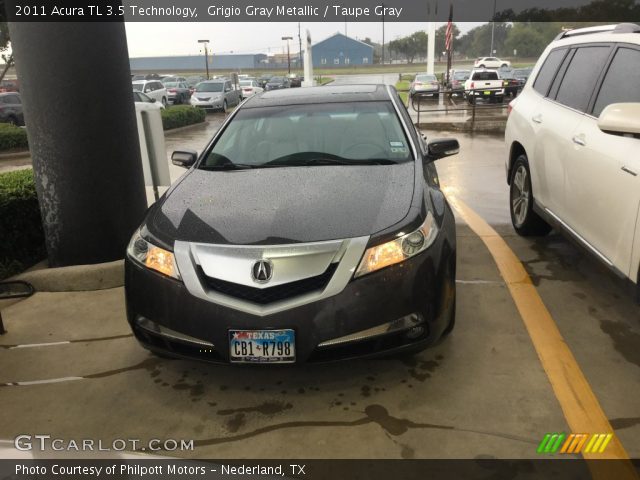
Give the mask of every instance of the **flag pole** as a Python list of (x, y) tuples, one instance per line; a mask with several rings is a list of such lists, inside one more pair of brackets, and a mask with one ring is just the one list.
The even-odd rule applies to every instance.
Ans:
[(446, 81), (446, 85), (450, 87), (450, 75), (452, 63), (453, 43), (453, 22), (452, 24), (453, 16), (453, 5), (454, 4), (450, 3), (450, 7), (448, 23), (447, 28), (447, 58)]

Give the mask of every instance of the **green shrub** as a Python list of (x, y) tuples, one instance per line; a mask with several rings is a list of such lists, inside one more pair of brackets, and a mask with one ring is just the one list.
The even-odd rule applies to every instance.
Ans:
[(27, 135), (25, 129), (6, 123), (0, 123), (0, 150), (18, 149), (16, 148), (24, 149), (28, 148)]
[(32, 169), (0, 173), (0, 280), (20, 272), (45, 258), (46, 251), (39, 204), (37, 199)]
[(168, 130), (199, 123), (204, 122), (207, 113), (202, 109), (191, 106), (185, 105), (183, 106), (172, 106), (161, 111), (162, 116), (163, 128), (164, 130)]

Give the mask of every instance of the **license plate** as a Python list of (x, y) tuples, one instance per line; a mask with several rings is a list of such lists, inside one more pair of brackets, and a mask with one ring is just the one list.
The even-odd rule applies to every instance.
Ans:
[(284, 330), (229, 330), (230, 348), (230, 361), (234, 363), (291, 363), (295, 362), (295, 332), (290, 329)]
[(484, 93), (483, 91), (484, 95), (490, 95), (491, 93), (491, 91), (484, 91)]

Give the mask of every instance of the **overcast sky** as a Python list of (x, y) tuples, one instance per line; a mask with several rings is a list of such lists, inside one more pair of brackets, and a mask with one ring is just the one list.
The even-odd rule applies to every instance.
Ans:
[[(292, 36), (291, 51), (298, 52), (298, 24), (269, 22), (257, 23), (185, 22), (161, 23), (130, 22), (126, 24), (129, 53), (130, 57), (177, 55), (196, 55), (201, 53), (201, 45), (197, 44), (198, 39), (210, 39), (210, 49), (215, 53), (282, 53), (286, 48), (286, 43), (280, 39), (284, 36)], [(301, 23), (301, 29), (304, 46), (306, 28), (310, 30), (313, 44), (338, 32), (345, 33), (345, 23), (314, 23)], [(346, 24), (347, 34), (351, 37), (362, 39), (369, 37), (374, 41), (382, 43), (382, 27), (380, 23), (356, 22)], [(386, 22), (385, 27), (385, 41), (426, 29), (427, 23), (394, 23)], [(457, 23), (463, 33), (481, 23)]]

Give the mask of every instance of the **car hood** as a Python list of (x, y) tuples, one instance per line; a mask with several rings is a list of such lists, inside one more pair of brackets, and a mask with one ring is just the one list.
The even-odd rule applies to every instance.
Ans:
[(173, 245), (174, 240), (208, 243), (244, 245), (299, 243), (367, 236), (392, 226), (405, 218), (410, 208), (414, 190), (414, 163), (410, 162), (396, 165), (360, 166), (324, 166), (275, 168), (216, 172), (193, 169), (152, 211), (145, 225), (151, 235), (167, 245)]

